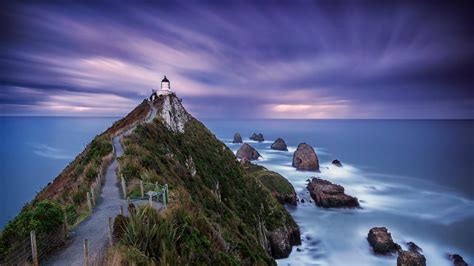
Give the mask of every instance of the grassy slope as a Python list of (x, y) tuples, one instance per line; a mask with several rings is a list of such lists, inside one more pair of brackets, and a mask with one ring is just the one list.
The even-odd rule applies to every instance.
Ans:
[[(197, 240), (192, 238), (172, 249), (174, 262), (185, 263), (199, 262), (208, 264), (228, 262), (249, 263), (263, 262), (267, 264), (274, 264), (273, 260), (259, 244), (263, 237), (259, 225), (269, 231), (288, 226), (297, 227), (292, 218), (262, 184), (258, 179), (244, 172), (234, 154), (203, 125), (194, 118), (186, 124), (185, 133), (171, 133), (159, 119), (155, 119), (154, 123), (138, 127), (132, 135), (125, 140), (125, 155), (120, 159), (127, 177), (139, 177), (148, 181), (170, 184), (171, 209), (167, 219), (175, 219), (176, 213), (184, 213), (200, 224), (193, 224), (200, 243), (209, 243), (203, 246), (193, 245)], [(197, 171), (196, 175), (192, 177), (191, 157)]]

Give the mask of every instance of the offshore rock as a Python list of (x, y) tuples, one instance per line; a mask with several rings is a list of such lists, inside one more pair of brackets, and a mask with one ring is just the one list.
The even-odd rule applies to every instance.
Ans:
[(260, 142), (263, 142), (264, 140), (263, 134), (259, 133), (260, 134), (253, 133), (251, 137), (249, 138), (252, 140)]
[(319, 160), (313, 148), (309, 145), (305, 143), (300, 143), (297, 149), (294, 153), (293, 157), (292, 166), (299, 170), (303, 170), (318, 171), (319, 169)]
[(372, 227), (369, 232), (367, 240), (373, 248), (374, 252), (377, 253), (381, 254), (385, 254), (393, 252), (400, 250), (400, 246), (398, 244), (394, 243), (390, 233), (388, 232), (387, 228), (383, 227)]
[(341, 186), (319, 178), (312, 178), (311, 182), (308, 183), (307, 188), (309, 191), (311, 196), (314, 200), (317, 206), (328, 208), (354, 208), (359, 206), (358, 199), (344, 193), (344, 188)]
[(341, 167), (343, 166), (341, 162), (338, 160), (336, 159), (332, 161), (332, 164), (336, 166)]
[(454, 266), (468, 266), (468, 265), (464, 260), (459, 254), (452, 254), (450, 255), (449, 256), (449, 257), (452, 261)]
[(285, 142), (282, 138), (277, 138), (271, 146), (271, 149), (276, 150), (284, 151), (288, 151), (287, 146)]
[(235, 133), (233, 139), (232, 143), (242, 143), (242, 138), (240, 134), (239, 133)]
[(254, 148), (245, 142), (239, 149), (237, 152), (236, 156), (241, 159), (245, 158), (249, 160), (256, 160), (261, 156), (255, 148)]
[(399, 251), (397, 261), (397, 266), (426, 266), (426, 260), (425, 256), (415, 251), (405, 251), (401, 250), (403, 251)]

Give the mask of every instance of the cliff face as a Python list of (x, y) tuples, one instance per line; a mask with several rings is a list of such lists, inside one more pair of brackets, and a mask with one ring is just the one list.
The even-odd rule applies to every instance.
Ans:
[[(183, 264), (199, 262), (209, 264), (221, 263), (228, 264), (253, 264), (259, 262), (274, 264), (273, 258), (287, 257), (291, 250), (291, 246), (300, 242), (299, 229), (293, 219), (260, 180), (245, 172), (233, 153), (201, 123), (186, 112), (179, 99), (174, 94), (156, 98), (153, 104), (158, 114), (153, 122), (138, 126), (134, 132), (123, 140), (125, 155), (120, 159), (122, 168), (130, 179), (138, 178), (151, 182), (168, 183), (170, 188), (170, 207), (164, 215), (165, 219), (176, 221), (177, 217), (190, 217), (187, 224), (193, 227), (191, 235), (182, 235), (179, 241), (171, 248), (159, 255), (147, 254), (154, 260), (166, 263), (176, 263)], [(174, 258), (169, 261), (164, 258)]]

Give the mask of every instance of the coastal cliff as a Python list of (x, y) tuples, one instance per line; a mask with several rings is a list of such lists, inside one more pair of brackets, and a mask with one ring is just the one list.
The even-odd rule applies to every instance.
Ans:
[[(27, 237), (30, 230), (36, 230), (39, 236), (55, 234), (66, 219), (68, 226), (80, 223), (88, 215), (86, 200), (87, 189), (107, 166), (113, 156), (112, 137), (120, 136), (124, 154), (118, 158), (120, 174), (125, 177), (131, 193), (138, 190), (139, 180), (169, 185), (169, 207), (159, 212), (151, 208), (139, 207), (137, 211), (142, 214), (150, 227), (144, 231), (147, 243), (134, 232), (123, 233), (123, 238), (116, 238), (114, 244), (104, 256), (115, 259), (119, 258), (120, 264), (140, 263), (173, 264), (275, 264), (274, 258), (288, 257), (293, 245), (300, 243), (299, 228), (273, 192), (264, 185), (270, 181), (272, 175), (267, 176), (264, 181), (246, 171), (229, 148), (215, 137), (204, 125), (189, 114), (175, 94), (159, 96), (151, 102), (143, 101), (129, 114), (94, 139), (64, 170), (56, 179), (45, 187), (5, 228), (0, 237), (0, 258), (17, 248), (16, 241)], [(34, 217), (39, 212), (51, 221), (45, 226)], [(126, 222), (139, 218), (130, 216)], [(130, 237), (139, 239), (132, 243)], [(268, 170), (259, 168), (260, 172)], [(157, 237), (150, 240), (153, 235)]]

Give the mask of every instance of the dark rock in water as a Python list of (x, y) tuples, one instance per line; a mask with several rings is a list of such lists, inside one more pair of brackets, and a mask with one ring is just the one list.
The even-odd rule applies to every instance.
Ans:
[(332, 161), (332, 164), (336, 166), (341, 167), (343, 166), (341, 162), (338, 160), (336, 159)]
[(303, 199), (301, 199), (301, 203), (305, 203), (305, 200)]
[(242, 138), (240, 134), (239, 133), (235, 133), (233, 139), (232, 143), (242, 143)]
[(319, 160), (313, 148), (309, 145), (305, 143), (300, 143), (297, 148), (297, 149), (294, 153), (293, 157), (292, 166), (299, 170), (308, 170), (315, 171), (319, 170)]
[(252, 140), (260, 142), (263, 142), (264, 140), (263, 134), (259, 133), (260, 134), (253, 133), (251, 137), (249, 138)]
[(371, 228), (368, 234), (368, 241), (373, 248), (374, 252), (377, 253), (381, 254), (385, 254), (393, 252), (400, 250), (400, 246), (398, 244), (394, 243), (390, 233), (388, 232), (387, 228), (383, 227), (375, 227)]
[(277, 138), (271, 146), (271, 149), (276, 150), (285, 151), (289, 150), (287, 148), (287, 146), (285, 142), (282, 138)]
[(307, 187), (309, 191), (311, 196), (315, 201), (316, 205), (326, 208), (353, 208), (359, 206), (358, 199), (344, 193), (344, 188), (341, 186), (319, 178), (312, 178), (312, 180)]
[(261, 156), (255, 148), (246, 143), (244, 143), (239, 149), (236, 154), (237, 158), (245, 158), (249, 160), (256, 160)]
[(464, 260), (459, 254), (452, 254), (450, 255), (449, 256), (449, 257), (452, 261), (454, 266), (468, 266), (468, 265)]
[(423, 250), (413, 242), (407, 242), (408, 250), (414, 252), (420, 252)]
[(397, 266), (426, 266), (426, 260), (425, 256), (416, 251), (405, 251), (401, 250), (398, 254), (397, 262)]
[(296, 252), (301, 252), (303, 250), (300, 248), (295, 249), (298, 251)]

